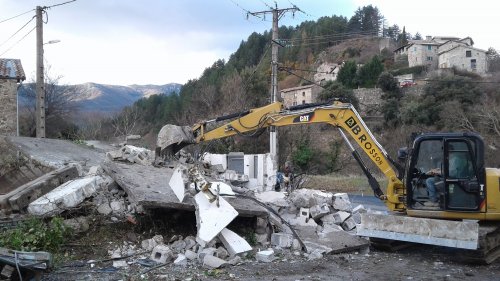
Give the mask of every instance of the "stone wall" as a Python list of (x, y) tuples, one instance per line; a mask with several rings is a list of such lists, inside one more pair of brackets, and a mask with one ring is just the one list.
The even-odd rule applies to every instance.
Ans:
[(381, 115), (380, 108), (382, 100), (381, 99), (383, 92), (380, 88), (360, 88), (353, 90), (356, 97), (358, 98), (360, 105), (359, 111), (362, 116), (374, 116)]
[(17, 89), (17, 84), (15, 80), (9, 79), (0, 79), (0, 135), (15, 136), (17, 133), (17, 114), (16, 109), (17, 103), (16, 99)]

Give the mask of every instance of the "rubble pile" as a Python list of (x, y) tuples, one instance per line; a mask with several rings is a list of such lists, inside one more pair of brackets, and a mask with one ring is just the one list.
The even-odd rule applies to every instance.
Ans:
[[(353, 208), (346, 193), (333, 194), (314, 190), (300, 189), (288, 194), (283, 192), (267, 191), (259, 193), (237, 185), (249, 178), (230, 170), (225, 170), (219, 165), (211, 166), (207, 163), (196, 162), (190, 154), (181, 150), (173, 161), (166, 162), (162, 168), (154, 167), (154, 153), (147, 149), (126, 145), (115, 151), (106, 152), (108, 163), (121, 163), (120, 166), (92, 166), (85, 172), (80, 166), (78, 176), (59, 184), (53, 184), (24, 205), (29, 214), (45, 217), (70, 212), (85, 203), (93, 208), (91, 213), (68, 219), (64, 222), (79, 232), (87, 232), (95, 214), (113, 222), (124, 221), (135, 223), (133, 215), (146, 212), (149, 206), (143, 205), (163, 196), (170, 198), (169, 207), (195, 211), (197, 235), (182, 237), (175, 235), (166, 241), (162, 235), (157, 234), (138, 242), (125, 241), (117, 248), (109, 249), (108, 254), (114, 268), (126, 268), (133, 264), (151, 267), (161, 264), (171, 264), (182, 267), (196, 265), (208, 268), (215, 268), (242, 263), (244, 257), (252, 256), (255, 262), (271, 262), (276, 259), (277, 253), (312, 259), (320, 258), (325, 254), (354, 249), (366, 249), (368, 241), (350, 240), (362, 213), (367, 211), (361, 205)], [(259, 211), (255, 219), (253, 248), (243, 237), (226, 227), (245, 209), (239, 205), (254, 204)], [(140, 184), (129, 182), (125, 176), (137, 180)], [(159, 175), (164, 176), (155, 181), (150, 178)], [(161, 185), (160, 189), (151, 188), (154, 184)], [(146, 191), (140, 193), (133, 193), (141, 188)], [(134, 166), (143, 169), (136, 173)], [(336, 244), (331, 241), (343, 240)]]

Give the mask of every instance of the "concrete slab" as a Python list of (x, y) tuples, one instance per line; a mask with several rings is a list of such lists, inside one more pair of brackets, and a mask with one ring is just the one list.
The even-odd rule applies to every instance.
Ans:
[[(158, 167), (107, 161), (100, 166), (102, 166), (106, 173), (114, 179), (118, 185), (122, 187), (128, 195), (128, 199), (146, 208), (166, 208), (195, 211), (194, 201), (192, 196), (186, 196), (181, 203), (168, 184), (173, 173), (174, 169), (167, 167)], [(243, 198), (225, 198), (236, 210), (240, 216), (259, 216), (264, 217), (269, 214), (266, 210), (254, 202)]]
[(70, 181), (56, 188), (50, 192), (34, 201), (28, 206), (28, 212), (33, 215), (42, 216), (56, 214), (61, 212), (68, 208), (75, 207), (88, 197), (92, 195), (97, 189), (102, 178), (97, 176), (92, 177), (82, 178)]
[(185, 186), (184, 181), (182, 177), (182, 166), (178, 166), (173, 172), (171, 179), (170, 177), (169, 185), (176, 196), (179, 200), (179, 202), (182, 202), (184, 198), (185, 192)]
[(231, 256), (233, 256), (237, 254), (246, 252), (252, 250), (252, 248), (248, 242), (243, 238), (234, 232), (226, 228), (224, 228), (220, 233), (218, 237), (220, 239)]
[[(336, 231), (328, 233), (321, 233), (321, 235), (312, 232), (307, 229), (295, 228), (299, 236), (304, 242), (307, 248), (312, 245), (321, 245), (322, 248), (327, 249), (332, 249), (327, 252), (330, 253), (338, 253), (356, 251), (368, 248), (369, 246), (369, 241), (355, 235), (352, 235), (344, 231)], [(314, 250), (313, 248), (311, 252)]]
[(201, 240), (206, 243), (210, 242), (214, 238), (235, 218), (238, 216), (238, 213), (224, 198), (220, 197), (217, 205), (217, 202), (210, 202), (204, 192), (200, 192), (194, 196), (196, 204), (197, 234), (197, 241)]
[(78, 177), (78, 172), (77, 167), (68, 165), (48, 173), (15, 189), (4, 195), (0, 195), (0, 208), (3, 209), (21, 210), (40, 197), (45, 194), (64, 183), (77, 177)]
[(69, 163), (78, 163), (84, 167), (89, 167), (98, 165), (104, 161), (105, 155), (102, 151), (83, 145), (78, 145), (70, 141), (57, 139), (38, 138), (18, 137), (7, 137), (6, 139), (9, 144), (20, 151), (29, 158), (36, 161), (45, 166), (57, 169), (63, 167)]

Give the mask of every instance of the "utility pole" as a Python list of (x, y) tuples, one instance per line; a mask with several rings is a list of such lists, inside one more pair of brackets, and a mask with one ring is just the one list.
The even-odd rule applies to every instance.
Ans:
[(36, 138), (45, 138), (45, 101), (44, 78), (43, 51), (43, 22), (42, 18), (43, 8), (37, 5), (36, 10), (36, 116)]
[[(265, 14), (272, 13), (273, 17), (272, 28), (272, 53), (271, 64), (272, 68), (271, 99), (270, 98), (271, 103), (277, 102), (278, 91), (277, 74), (278, 66), (278, 46), (280, 45), (278, 41), (279, 40), (278, 31), (279, 26), (278, 23), (279, 19), (287, 12), (292, 12), (293, 14), (297, 11), (301, 10), (295, 6), (291, 8), (279, 9), (276, 4), (275, 8), (270, 7), (269, 6), (270, 10), (255, 12), (249, 12), (248, 14), (258, 17), (262, 14), (265, 18)], [(272, 126), (270, 128), (270, 154), (274, 161), (278, 161), (278, 151), (277, 132), (276, 127)]]

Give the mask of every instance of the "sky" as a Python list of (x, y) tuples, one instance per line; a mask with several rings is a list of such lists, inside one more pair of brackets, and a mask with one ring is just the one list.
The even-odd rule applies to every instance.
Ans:
[[(315, 20), (323, 16), (341, 15), (350, 18), (357, 8), (371, 4), (377, 7), (384, 16), (388, 25), (397, 24), (413, 34), (440, 36), (472, 37), (477, 48), (485, 49), (489, 47), (500, 48), (500, 37), (495, 35), (493, 19), (500, 6), (496, 1), (478, 0), (471, 2), (450, 0), (407, 2), (388, 0), (209, 0), (78, 0), (71, 3), (47, 9), (48, 20), (44, 27), (44, 42), (60, 39), (60, 43), (44, 45), (44, 61), (50, 68), (51, 77), (62, 76), (60, 84), (76, 84), (91, 82), (114, 85), (185, 83), (190, 79), (199, 78), (205, 68), (211, 65), (218, 59), (227, 59), (252, 32), (263, 32), (271, 28), (271, 15), (265, 18), (247, 17), (247, 11), (265, 11), (276, 2), (279, 8), (287, 8), (295, 5), (304, 12), (288, 13), (280, 20), (280, 25), (295, 26), (306, 20)], [(20, 58), (28, 81), (35, 78), (36, 52), (36, 40), (35, 31), (28, 33), (36, 25), (33, 19), (13, 37), (8, 39), (35, 15), (35, 10), (10, 20), (4, 20), (31, 10), (38, 6), (52, 6), (69, 0), (0, 0), (0, 58)]]

